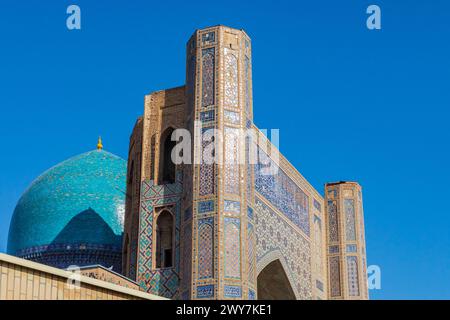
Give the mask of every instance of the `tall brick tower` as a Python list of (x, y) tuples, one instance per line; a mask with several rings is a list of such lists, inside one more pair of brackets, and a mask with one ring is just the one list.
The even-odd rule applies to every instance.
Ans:
[[(297, 171), (253, 122), (251, 40), (244, 31), (219, 25), (198, 30), (191, 36), (186, 48), (186, 85), (154, 92), (145, 97), (144, 114), (137, 120), (130, 139), (122, 268), (124, 275), (138, 282), (141, 288), (150, 293), (173, 299), (367, 299), (366, 266), (361, 190), (357, 183), (345, 182), (326, 184), (325, 198)], [(173, 161), (178, 152), (186, 162)], [(181, 141), (186, 148), (180, 154), (178, 146)], [(186, 142), (182, 132), (191, 134)], [(253, 136), (247, 135), (249, 128)]]
[(366, 271), (366, 253), (364, 231), (364, 224), (362, 194), (360, 185), (355, 182), (338, 182), (336, 183), (328, 183), (325, 187), (325, 193), (327, 237), (327, 247), (329, 294), (329, 299), (368, 299), (368, 293)]
[[(252, 224), (247, 215), (252, 199), (251, 188), (247, 188), (247, 176), (252, 174), (248, 166), (242, 165), (245, 156), (245, 143), (239, 136), (240, 130), (252, 125), (251, 69), (251, 55), (250, 40), (245, 32), (224, 26), (223, 25), (196, 31), (189, 41), (187, 48), (187, 85), (188, 127), (194, 136), (194, 141), (199, 141), (201, 133), (216, 131), (224, 139), (209, 140), (208, 135), (203, 134), (203, 140), (196, 145), (194, 152), (195, 165), (188, 171), (190, 176), (186, 176), (186, 180), (192, 180), (192, 186), (186, 197), (193, 206), (191, 215), (185, 219), (183, 234), (189, 236), (184, 238), (183, 244), (191, 241), (193, 258), (191, 266), (185, 266), (185, 273), (190, 268), (191, 282), (184, 284), (183, 291), (193, 299), (241, 299), (255, 296), (256, 277), (254, 270), (249, 270), (254, 264), (255, 254)], [(212, 142), (216, 147), (216, 156), (224, 155), (221, 164), (208, 164), (203, 156)], [(201, 128), (194, 129), (193, 120), (197, 121)], [(246, 241), (250, 233), (250, 241)]]

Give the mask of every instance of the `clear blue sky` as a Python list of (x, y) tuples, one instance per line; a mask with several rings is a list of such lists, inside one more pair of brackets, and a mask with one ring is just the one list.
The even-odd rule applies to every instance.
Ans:
[[(368, 261), (382, 268), (382, 290), (369, 292), (372, 299), (450, 298), (450, 209), (446, 206), (450, 193), (450, 143), (450, 2), (445, 0), (423, 1), (244, 1), (113, 1), (59, 0), (47, 1), (1, 0), (0, 9), (0, 251), (5, 251), (9, 221), (16, 202), (29, 183), (47, 168), (69, 157), (95, 148), (97, 136), (103, 135), (105, 149), (126, 158), (129, 137), (136, 118), (143, 110), (143, 96), (151, 91), (182, 85), (185, 79), (185, 43), (196, 28), (219, 24), (245, 29), (253, 41), (253, 68), (255, 122), (261, 128), (280, 128), (281, 151), (320, 192), (327, 181), (355, 180), (363, 184)], [(67, 5), (75, 3), (82, 8), (82, 31), (68, 31), (65, 25)], [(376, 3), (382, 8), (382, 31), (370, 31), (365, 27), (366, 7)]]

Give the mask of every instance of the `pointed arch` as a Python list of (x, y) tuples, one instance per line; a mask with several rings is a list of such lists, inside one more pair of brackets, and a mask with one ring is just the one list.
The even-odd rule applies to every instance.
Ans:
[(171, 155), (172, 151), (176, 144), (176, 142), (172, 140), (172, 134), (174, 130), (172, 127), (168, 127), (161, 136), (160, 143), (160, 149), (159, 168), (160, 166), (159, 175), (159, 184), (171, 184), (175, 183), (176, 168), (175, 164), (172, 160)]
[(174, 242), (174, 218), (172, 214), (168, 210), (164, 210), (157, 216), (156, 227), (156, 257), (155, 255), (156, 263), (156, 268), (168, 268), (173, 266)]
[[(295, 281), (289, 271), (288, 265), (280, 250), (277, 249), (269, 252), (260, 259), (257, 264), (257, 281), (258, 299), (278, 299), (283, 300), (300, 299), (299, 293), (294, 288)], [(286, 291), (283, 293), (279, 291)]]

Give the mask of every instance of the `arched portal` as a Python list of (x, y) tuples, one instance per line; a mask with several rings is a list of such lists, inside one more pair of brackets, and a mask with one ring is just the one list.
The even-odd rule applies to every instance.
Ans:
[(173, 128), (169, 128), (161, 135), (161, 139), (160, 168), (160, 184), (171, 184), (175, 182), (175, 164), (172, 160), (171, 155), (172, 151), (176, 144), (172, 139)]
[(163, 211), (157, 218), (156, 231), (156, 268), (165, 268), (172, 267), (173, 261), (173, 225), (174, 227), (173, 217), (171, 213), (167, 211)]
[(270, 263), (258, 274), (257, 278), (257, 282), (258, 300), (295, 300), (296, 297), (292, 288), (290, 284), (289, 280), (279, 259), (276, 259)]

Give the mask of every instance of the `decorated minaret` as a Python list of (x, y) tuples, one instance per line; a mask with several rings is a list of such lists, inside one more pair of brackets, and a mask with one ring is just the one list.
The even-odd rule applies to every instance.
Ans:
[(360, 185), (355, 182), (338, 182), (326, 184), (325, 191), (327, 238), (327, 249), (329, 292), (328, 291), (329, 299), (368, 299), (368, 293), (366, 271), (366, 256), (364, 224), (362, 194)]
[(188, 265), (184, 264), (184, 274), (189, 273), (189, 281), (182, 283), (183, 297), (194, 299), (256, 299), (255, 248), (253, 225), (251, 188), (246, 187), (252, 176), (251, 167), (247, 165), (246, 141), (240, 134), (241, 130), (252, 126), (251, 65), (251, 55), (250, 40), (244, 31), (234, 29), (223, 26), (217, 26), (196, 31), (189, 41), (187, 47), (187, 86), (188, 127), (194, 136), (194, 166), (188, 170), (190, 177), (185, 177), (185, 181), (192, 180), (192, 186), (185, 188), (187, 204), (192, 204), (192, 213), (189, 208), (184, 208), (185, 215), (183, 231), (185, 245), (192, 248), (192, 264)]
[[(353, 182), (327, 183), (324, 199), (287, 160), (253, 123), (251, 47), (251, 40), (244, 31), (219, 25), (199, 30), (192, 35), (186, 46), (186, 85), (150, 93), (145, 97), (143, 114), (135, 123), (129, 146), (122, 268), (124, 275), (135, 281), (147, 292), (173, 299), (367, 299), (366, 262), (361, 186)], [(258, 160), (253, 157), (258, 150)], [(253, 136), (245, 129), (252, 129)]]

